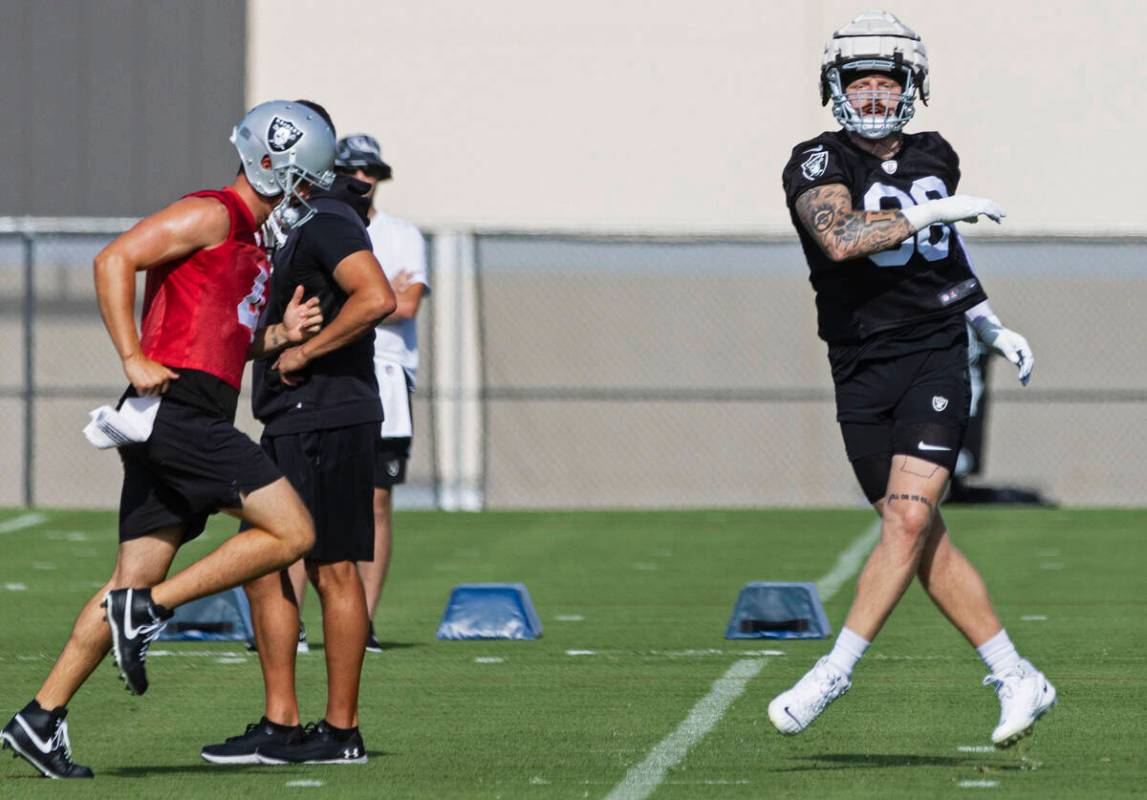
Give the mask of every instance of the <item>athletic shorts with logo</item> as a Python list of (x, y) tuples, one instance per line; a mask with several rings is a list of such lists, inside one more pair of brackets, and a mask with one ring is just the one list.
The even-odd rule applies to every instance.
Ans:
[(405, 482), (407, 465), (410, 456), (412, 437), (384, 438), (380, 437), (376, 439), (375, 452), (374, 488), (388, 489)]
[[(380, 436), (377, 440), (375, 448), (375, 461), (374, 484), (376, 488), (389, 489), (396, 485), (405, 483), (407, 464), (410, 457), (412, 436)], [(381, 428), (385, 431), (397, 418), (410, 421), (406, 431), (413, 433), (412, 385), (408, 374), (399, 366), (393, 365), (400, 380), (396, 379), (397, 386), (387, 387), (390, 391), (383, 398), (384, 411), (388, 417)], [(389, 407), (395, 402), (405, 402), (405, 418), (399, 413), (393, 413)], [(376, 366), (381, 389), (384, 381), (390, 380), (386, 373), (379, 373)], [(389, 398), (402, 397), (396, 401)]]
[(315, 526), (315, 545), (306, 558), (314, 562), (371, 561), (374, 555), (373, 491), (374, 487), (374, 444), (378, 431), (378, 423), (371, 422), (338, 428), (262, 437), (261, 445), (282, 471), (299, 494), (312, 515)]
[(166, 398), (161, 401), (150, 436), (146, 442), (122, 447), (119, 451), (124, 469), (120, 508), (120, 541), (135, 539), (165, 527), (183, 526), (185, 543), (202, 533), (208, 517), (220, 509), (241, 507), (242, 497), (283, 477), (280, 470), (260, 447), (223, 417)]
[(846, 378), (836, 385), (837, 420), (840, 424), (848, 457), (869, 502), (875, 502), (885, 495), (893, 454), (906, 454), (937, 464), (951, 472), (954, 468), (968, 423), (971, 398), (966, 338), (961, 338), (947, 347), (914, 352), (892, 358), (863, 362)]

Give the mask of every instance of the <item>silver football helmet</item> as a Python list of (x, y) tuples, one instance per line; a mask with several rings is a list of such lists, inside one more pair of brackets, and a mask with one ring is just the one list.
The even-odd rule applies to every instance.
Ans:
[(233, 129), (230, 139), (238, 151), (246, 177), (256, 191), (266, 197), (283, 197), (272, 213), (272, 220), (285, 228), (299, 227), (316, 213), (299, 190), (303, 182), (325, 189), (330, 188), (335, 174), (333, 170), (336, 140), (333, 130), (317, 111), (300, 102), (276, 100), (262, 103), (251, 109)]
[[(891, 12), (868, 10), (834, 33), (825, 46), (820, 75), (821, 103), (825, 106), (831, 98), (835, 118), (844, 129), (870, 139), (879, 139), (900, 131), (914, 116), (916, 94), (927, 105), (929, 94), (927, 51), (919, 35), (899, 21)], [(853, 92), (850, 97), (844, 90), (855, 79), (871, 72), (884, 72), (900, 84), (902, 92)]]

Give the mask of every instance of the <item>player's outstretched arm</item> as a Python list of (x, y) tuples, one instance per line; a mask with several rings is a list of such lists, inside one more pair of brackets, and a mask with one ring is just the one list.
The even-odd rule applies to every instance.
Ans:
[(870, 255), (896, 246), (905, 239), (914, 234), (915, 230), (901, 212), (893, 210), (885, 211), (853, 210), (850, 191), (844, 184), (829, 184), (811, 188), (800, 195), (796, 201), (797, 215), (806, 229), (818, 243), (825, 254), (833, 261), (841, 261)]
[(154, 268), (188, 256), (196, 250), (221, 243), (230, 231), (230, 215), (221, 202), (208, 198), (191, 197), (183, 199), (144, 219), (106, 246), (95, 258), (93, 268), (95, 285), (101, 314), (110, 337), (123, 363), (124, 373), (141, 396), (163, 394), (178, 375), (166, 367), (149, 359), (142, 353), (134, 313), (136, 272)]
[(796, 211), (801, 222), (831, 260), (839, 261), (868, 256), (896, 246), (920, 230), (934, 224), (955, 222), (961, 220), (974, 221), (982, 214), (998, 222), (1004, 215), (1003, 210), (991, 200), (963, 195), (956, 195), (923, 203), (903, 210), (869, 211), (853, 209), (850, 192), (844, 184), (827, 184), (806, 190), (796, 199)]
[(1026, 338), (1017, 332), (1003, 326), (987, 301), (983, 301), (965, 312), (965, 316), (981, 340), (1016, 366), (1018, 371), (1018, 379), (1025, 386), (1029, 383), (1034, 366), (1034, 355)]

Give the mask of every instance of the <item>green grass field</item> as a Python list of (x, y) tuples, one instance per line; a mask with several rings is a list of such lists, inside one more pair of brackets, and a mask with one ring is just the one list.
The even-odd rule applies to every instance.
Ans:
[[(159, 643), (154, 648), (175, 653), (148, 660), (152, 688), (144, 698), (124, 692), (108, 659), (72, 704), (69, 718), (74, 757), (97, 771), (96, 781), (63, 784), (40, 779), (24, 761), (0, 760), (0, 797), (365, 797), (602, 798), (679, 725), (733, 663), (748, 658), (765, 662), (716, 724), (663, 779), (655, 798), (864, 797), (1116, 797), (1147, 789), (1145, 726), (1147, 655), (1147, 511), (951, 510), (947, 514), (957, 542), (984, 572), (1004, 622), (1020, 648), (1057, 684), (1061, 702), (1016, 751), (981, 753), (999, 711), (995, 695), (979, 683), (985, 671), (972, 651), (914, 586), (856, 671), (852, 691), (801, 737), (781, 738), (766, 721), (765, 705), (827, 650), (828, 642), (730, 642), (722, 634), (737, 591), (748, 580), (817, 580), (872, 522), (871, 513), (844, 510), (629, 513), (402, 513), (398, 517), (396, 554), (380, 614), (380, 635), (393, 649), (367, 659), (362, 690), (362, 728), (371, 759), (367, 766), (220, 768), (200, 761), (199, 747), (237, 733), (262, 713), (258, 661), (237, 644)], [(99, 512), (45, 512), (41, 524), (0, 534), (0, 711), (6, 719), (33, 695), (68, 633), (73, 615), (110, 571), (116, 549), (115, 514)], [(434, 630), (452, 584), (479, 581), (526, 581), (546, 629), (536, 642), (437, 642)], [(322, 716), (325, 680), (321, 647), (298, 662), (304, 717)], [(227, 519), (215, 519), (205, 536), (181, 553), (180, 564), (215, 545), (234, 528)], [(840, 626), (854, 584), (849, 580), (826, 605), (831, 623)], [(313, 643), (322, 642), (318, 603), (311, 593), (304, 614)], [(0, 529), (26, 511), (0, 511)]]

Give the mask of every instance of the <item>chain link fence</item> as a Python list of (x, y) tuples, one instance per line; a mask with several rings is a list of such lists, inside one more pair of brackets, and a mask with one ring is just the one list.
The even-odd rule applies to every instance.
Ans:
[[(116, 452), (93, 449), (81, 432), (91, 409), (104, 404), (114, 404), (127, 386), (117, 355), (105, 331), (97, 305), (91, 271), (92, 260), (103, 246), (131, 224), (132, 220), (19, 220), (0, 228), (0, 328), (5, 346), (0, 349), (0, 427), (7, 445), (0, 456), (0, 506), (115, 507), (118, 503), (122, 473)], [(414, 404), (415, 442), (406, 485), (395, 492), (399, 507), (433, 507), (436, 497), (430, 401), (433, 391), (433, 364), (429, 320), (432, 310), (427, 302), (420, 324), (422, 364)], [(250, 415), (250, 371), (247, 367), (236, 425), (257, 441), (262, 427)], [(137, 280), (137, 308), (143, 299), (143, 275)]]
[[(486, 501), (489, 506), (542, 507), (837, 505), (864, 502), (847, 463), (835, 418), (826, 348), (816, 337), (814, 302), (803, 257), (795, 240), (699, 241), (518, 236), (487, 236), (478, 241), (486, 405)], [(1021, 389), (1009, 364), (994, 369), (985, 470), (979, 481), (1030, 486), (1065, 504), (1141, 505), (1147, 493), (1147, 375), (1138, 362), (1147, 349), (1147, 324), (1139, 300), (1147, 289), (1147, 240), (1005, 240), (977, 239), (969, 244), (997, 314), (1030, 339), (1037, 358), (1034, 381)]]
[[(698, 240), (487, 234), (474, 239), (480, 370), (482, 493), (486, 507), (689, 507), (849, 505), (861, 503), (836, 425), (825, 348), (815, 335), (814, 304), (804, 261), (795, 239)], [(977, 267), (1003, 320), (1030, 338), (1038, 360), (1032, 386), (1021, 390), (1010, 368), (995, 368), (985, 470), (979, 481), (1031, 486), (1066, 504), (1137, 505), (1147, 496), (1147, 374), (1137, 363), (1147, 348), (1147, 326), (1138, 299), (1147, 295), (1147, 240), (1021, 240), (992, 238), (970, 242)], [(115, 507), (122, 475), (115, 453), (92, 449), (80, 434), (90, 408), (116, 400), (126, 383), (98, 313), (91, 276), (91, 258), (126, 222), (12, 221), (0, 230), (0, 423), (6, 445), (0, 457), (0, 505)], [(441, 479), (436, 439), (435, 319), (440, 314), (431, 295), (420, 314), (421, 365), (415, 404), (416, 443), (407, 485), (395, 493), (400, 506), (434, 506)], [(245, 391), (237, 424), (256, 439), (259, 433)]]

